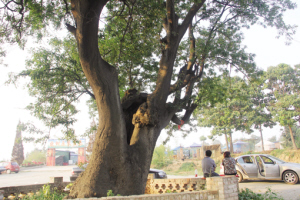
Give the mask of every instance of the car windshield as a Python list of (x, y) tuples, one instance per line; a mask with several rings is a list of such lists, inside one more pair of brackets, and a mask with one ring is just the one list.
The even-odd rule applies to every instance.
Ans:
[(269, 155), (268, 156), (268, 157), (274, 160), (279, 163), (284, 163), (286, 162), (282, 160), (273, 156)]

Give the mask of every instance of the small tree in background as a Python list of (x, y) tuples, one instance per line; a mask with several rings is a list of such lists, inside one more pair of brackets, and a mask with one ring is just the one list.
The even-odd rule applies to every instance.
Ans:
[(272, 137), (267, 140), (271, 142), (276, 142), (277, 140), (276, 135), (272, 136)]
[(201, 140), (203, 147), (204, 145), (204, 143), (207, 138), (205, 136), (201, 136), (200, 138), (200, 142)]
[[(293, 145), (292, 139), (291, 137), (290, 130), (288, 126), (286, 126), (281, 130), (281, 134), (280, 141), (281, 141), (284, 148), (291, 148)], [(296, 125), (295, 125), (291, 127), (293, 134), (293, 138), (297, 147), (300, 146), (300, 127)]]
[(300, 65), (295, 65), (295, 67), (292, 67), (286, 64), (280, 64), (275, 67), (269, 67), (266, 74), (266, 89), (268, 89), (271, 99), (269, 108), (268, 108), (274, 117), (274, 121), (279, 123), (281, 126), (288, 127), (289, 129), (291, 141), (292, 141), (293, 149), (299, 149), (295, 142), (294, 137), (294, 133), (292, 127), (296, 125), (300, 118), (299, 116), (300, 106), (300, 83), (299, 79), (300, 75)]
[(169, 148), (171, 147), (167, 147), (162, 144), (161, 145), (155, 148), (154, 151), (151, 164), (152, 165), (156, 168), (161, 168), (167, 166), (172, 163), (173, 155), (173, 151)]
[(24, 164), (34, 162), (39, 162), (46, 163), (46, 152), (45, 150), (35, 149), (34, 150), (27, 154), (26, 155), (26, 159), (24, 160)]
[(20, 120), (17, 126), (17, 128), (15, 140), (12, 152), (12, 160), (17, 162), (20, 166), (23, 163), (24, 159), (24, 150), (22, 142), (22, 138), (21, 131), (22, 130), (21, 125), (21, 123)]

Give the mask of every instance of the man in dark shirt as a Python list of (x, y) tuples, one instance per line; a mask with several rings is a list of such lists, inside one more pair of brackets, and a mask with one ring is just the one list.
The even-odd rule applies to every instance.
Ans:
[(205, 153), (206, 157), (202, 160), (202, 168), (204, 177), (206, 178), (207, 177), (218, 176), (220, 175), (215, 172), (216, 166), (216, 165), (213, 159), (210, 158), (212, 153), (210, 150), (207, 150)]

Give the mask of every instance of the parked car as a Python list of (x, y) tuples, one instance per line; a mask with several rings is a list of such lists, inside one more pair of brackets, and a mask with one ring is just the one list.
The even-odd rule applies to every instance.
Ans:
[(6, 168), (2, 166), (0, 166), (0, 176), (2, 172), (6, 171)]
[(149, 174), (154, 174), (154, 178), (159, 179), (163, 179), (167, 178), (167, 174), (162, 170), (154, 169), (151, 169), (150, 167)]
[(4, 167), (7, 174), (10, 174), (12, 172), (18, 173), (20, 170), (20, 168), (17, 162), (2, 162), (1, 161), (0, 166)]
[(77, 166), (78, 167), (73, 167), (71, 172), (70, 181), (75, 181), (80, 174), (81, 173), (84, 171), (88, 164), (86, 164), (82, 165), (82, 168), (81, 168)]
[[(283, 161), (273, 156), (265, 154), (249, 154), (247, 155), (243, 155), (236, 158), (236, 168), (239, 181), (250, 179), (267, 180), (282, 180), (288, 184), (294, 184), (298, 183), (299, 179), (300, 171), (300, 163), (292, 163)], [(220, 175), (224, 174), (224, 170), (223, 165), (220, 170)]]
[[(70, 181), (75, 181), (80, 174), (81, 173), (84, 171), (87, 166), (87, 164), (83, 165), (82, 168), (78, 167), (76, 167), (72, 168), (70, 179)], [(167, 178), (167, 174), (164, 171), (156, 169), (150, 169), (149, 172), (149, 174), (154, 174), (154, 178), (156, 179), (160, 179)]]

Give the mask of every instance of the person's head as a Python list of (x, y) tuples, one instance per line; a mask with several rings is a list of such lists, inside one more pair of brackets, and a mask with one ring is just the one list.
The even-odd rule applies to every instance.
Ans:
[(230, 157), (230, 152), (229, 151), (225, 151), (223, 155), (224, 155), (224, 158), (229, 157)]
[(205, 154), (207, 157), (211, 157), (212, 153), (211, 150), (206, 150)]

